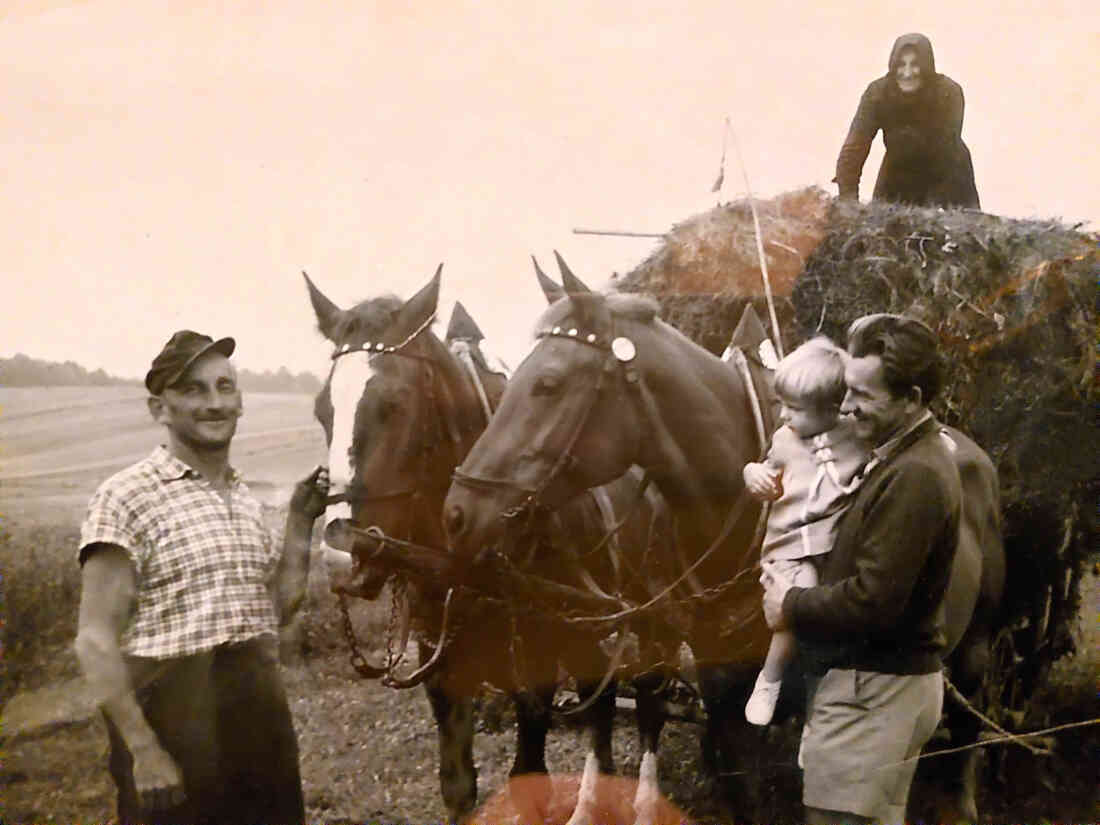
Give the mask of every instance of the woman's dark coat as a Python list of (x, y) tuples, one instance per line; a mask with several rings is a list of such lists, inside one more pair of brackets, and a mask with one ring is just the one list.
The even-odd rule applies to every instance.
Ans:
[[(980, 208), (970, 153), (961, 136), (964, 107), (963, 89), (946, 75), (936, 73), (931, 42), (922, 34), (908, 34), (898, 38), (891, 51), (888, 74), (872, 82), (865, 91), (838, 157), (836, 175), (840, 197), (856, 199), (862, 169), (875, 136), (881, 128), (886, 151), (873, 192), (873, 199), (927, 206), (958, 206)], [(915, 92), (905, 95), (898, 86), (895, 78), (901, 51), (909, 46), (915, 50), (921, 71), (922, 86)]]

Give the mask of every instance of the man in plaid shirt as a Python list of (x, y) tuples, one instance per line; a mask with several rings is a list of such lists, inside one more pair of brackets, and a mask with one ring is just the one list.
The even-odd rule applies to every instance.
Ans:
[(302, 823), (304, 816), (296, 737), (277, 665), (277, 627), (291, 618), (304, 599), (313, 519), (323, 511), (328, 482), (322, 467), (295, 486), (282, 547), (277, 547), (262, 521), (260, 505), (229, 464), (229, 449), (243, 405), (230, 357), (236, 343), (183, 330), (174, 334), (154, 360), (145, 380), (150, 413), (167, 431), (167, 445), (104, 482), (93, 496), (81, 532), (82, 593), (75, 650), (87, 680), (104, 712), (110, 739), (110, 771), (118, 789), (118, 818), (123, 823)]

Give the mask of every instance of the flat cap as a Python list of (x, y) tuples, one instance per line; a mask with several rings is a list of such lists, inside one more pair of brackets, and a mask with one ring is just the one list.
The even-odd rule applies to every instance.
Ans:
[(174, 333), (154, 359), (145, 379), (145, 386), (152, 395), (158, 395), (178, 381), (198, 358), (212, 350), (220, 353), (228, 358), (235, 351), (235, 341), (231, 336), (215, 340), (208, 336), (189, 330), (181, 330)]

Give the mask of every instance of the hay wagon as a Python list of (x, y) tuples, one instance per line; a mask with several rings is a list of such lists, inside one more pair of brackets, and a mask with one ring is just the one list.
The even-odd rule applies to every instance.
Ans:
[[(1100, 266), (1096, 238), (1054, 221), (1016, 221), (966, 210), (945, 211), (887, 205), (837, 205), (821, 189), (811, 188), (757, 203), (780, 334), (787, 349), (816, 333), (842, 340), (850, 320), (872, 311), (915, 313), (941, 334), (949, 365), (947, 384), (934, 410), (941, 421), (968, 432), (992, 456), (1000, 477), (1003, 533), (1008, 561), (1005, 608), (981, 702), (997, 726), (1023, 731), (1032, 699), (1056, 660), (1073, 652), (1081, 582), (1094, 546), (1097, 452), (1094, 416), (1095, 312)], [(768, 318), (750, 208), (742, 201), (719, 206), (673, 227), (643, 264), (611, 282), (617, 290), (646, 292), (658, 298), (664, 319), (717, 355), (725, 349), (746, 306)], [(445, 592), (447, 584), (460, 582), (470, 595), (567, 615), (605, 615), (630, 607), (597, 594), (512, 570), (458, 571), (446, 552), (388, 540), (375, 542), (371, 563), (388, 565)], [(667, 706), (671, 717), (700, 722), (703, 711), (689, 698)]]
[(1100, 260), (1098, 238), (1055, 220), (1014, 220), (975, 211), (836, 202), (820, 188), (812, 187), (755, 203), (773, 301), (768, 307), (750, 204), (744, 200), (723, 204), (675, 225), (637, 268), (612, 280), (617, 289), (650, 293), (660, 300), (663, 318), (715, 354), (723, 351), (746, 305), (753, 305), (762, 319), (774, 312), (786, 350), (818, 333), (842, 342), (849, 322), (872, 311), (914, 314), (940, 333), (948, 364), (945, 388), (933, 411), (941, 421), (968, 432), (992, 456), (1000, 477), (1002, 521), (1008, 567), (1004, 613), (982, 699), (995, 722), (1010, 730), (1022, 730), (1034, 695), (1056, 660), (1073, 652), (1082, 578), (1094, 552), (1098, 457), (1096, 426), (1095, 343)]

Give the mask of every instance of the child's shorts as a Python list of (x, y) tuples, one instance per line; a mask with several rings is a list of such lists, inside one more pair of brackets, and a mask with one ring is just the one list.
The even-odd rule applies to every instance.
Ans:
[(811, 558), (803, 558), (791, 559), (764, 559), (763, 563), (784, 577), (792, 581), (795, 586), (802, 587), (813, 587), (818, 585), (819, 577), (817, 569)]

